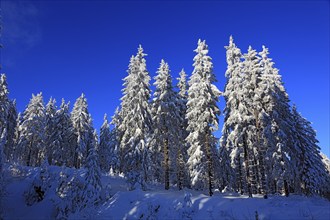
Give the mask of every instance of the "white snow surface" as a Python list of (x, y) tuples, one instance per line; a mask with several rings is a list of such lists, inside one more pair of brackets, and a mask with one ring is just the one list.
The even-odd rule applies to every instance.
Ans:
[[(215, 192), (214, 196), (210, 197), (205, 194), (201, 191), (195, 191), (187, 189), (180, 191), (175, 187), (168, 190), (164, 190), (162, 185), (150, 185), (147, 191), (138, 190), (128, 191), (126, 181), (122, 176), (102, 175), (102, 183), (103, 187), (111, 183), (110, 198), (104, 201), (99, 205), (91, 208), (87, 208), (82, 212), (70, 215), (68, 219), (256, 219), (256, 211), (259, 220), (266, 219), (322, 219), (326, 220), (330, 219), (330, 201), (319, 197), (308, 197), (296, 195), (291, 195), (287, 197), (279, 195), (272, 195), (265, 199), (260, 195), (254, 195), (254, 199), (232, 193), (225, 193)], [(6, 192), (4, 199), (4, 219), (54, 219), (55, 206), (52, 199), (56, 193), (46, 192), (45, 198), (41, 201), (36, 203), (31, 206), (26, 205), (23, 194), (30, 186), (34, 177), (40, 168), (21, 167), (17, 167), (6, 165), (5, 170)], [(62, 167), (50, 166), (48, 171), (51, 176), (59, 176)], [(53, 180), (51, 189), (55, 189), (57, 182)], [(77, 172), (82, 175), (81, 169)]]

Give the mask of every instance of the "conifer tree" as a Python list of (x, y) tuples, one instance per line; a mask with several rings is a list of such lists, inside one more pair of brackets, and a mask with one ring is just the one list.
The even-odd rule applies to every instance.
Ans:
[(266, 147), (258, 154), (270, 159), (264, 161), (265, 169), (269, 171), (264, 173), (269, 177), (265, 180), (268, 186), (272, 192), (285, 192), (287, 196), (289, 192), (289, 183), (294, 181), (297, 182), (298, 161), (297, 156), (301, 153), (300, 149), (296, 146), (294, 137), (295, 129), (292, 122), (292, 116), (289, 103), (290, 101), (287, 93), (284, 87), (279, 71), (274, 67), (274, 63), (268, 56), (269, 52), (267, 47), (263, 46), (263, 50), (259, 54), (261, 57), (260, 63), (261, 71), (258, 93), (259, 93), (259, 102), (261, 102), (264, 113), (261, 125), (263, 133), (263, 145)]
[(113, 124), (113, 128), (111, 131), (111, 146), (110, 146), (112, 150), (110, 151), (114, 152), (114, 156), (112, 161), (114, 162), (112, 166), (113, 166), (116, 172), (121, 173), (123, 170), (121, 164), (122, 166), (121, 160), (122, 162), (123, 156), (124, 156), (120, 147), (120, 145), (124, 130), (121, 129), (122, 119), (121, 114), (122, 116), (122, 111), (119, 110), (119, 107), (117, 107), (110, 123), (112, 126)]
[(7, 127), (7, 123), (9, 108), (9, 101), (8, 94), (9, 94), (7, 82), (5, 74), (1, 74), (0, 79), (0, 132), (2, 133), (3, 129)]
[(99, 165), (98, 157), (96, 152), (96, 148), (98, 143), (98, 139), (97, 135), (96, 130), (95, 130), (92, 137), (90, 145), (87, 147), (89, 147), (85, 166), (87, 170), (85, 177), (85, 185), (84, 192), (82, 197), (84, 202), (87, 206), (93, 206), (97, 204), (100, 200), (100, 193), (102, 189), (101, 179), (101, 175)]
[(118, 174), (120, 170), (119, 169), (120, 165), (119, 156), (119, 144), (117, 139), (118, 135), (117, 136), (118, 129), (116, 128), (112, 128), (110, 132), (110, 136), (109, 153), (109, 165), (110, 169), (109, 172), (112, 173), (116, 173)]
[(13, 156), (13, 160), (16, 164), (17, 163), (21, 162), (21, 155), (23, 155), (23, 154), (22, 150), (24, 149), (18, 147), (20, 136), (21, 128), (22, 118), (22, 114), (20, 113), (18, 113), (16, 121), (15, 131), (14, 135)]
[(14, 148), (14, 137), (16, 122), (17, 114), (16, 105), (16, 101), (14, 100), (9, 100), (9, 96), (8, 98), (9, 93), (6, 76), (5, 74), (1, 74), (0, 79), (0, 132), (2, 132), (6, 127), (6, 143), (3, 149), (4, 155), (4, 160), (7, 161), (11, 161), (13, 156)]
[(98, 150), (99, 160), (101, 171), (105, 172), (109, 171), (110, 167), (110, 149), (111, 139), (110, 126), (107, 117), (106, 113), (104, 116), (104, 121), (100, 129), (100, 141)]
[(177, 145), (178, 145), (177, 154), (177, 174), (178, 186), (180, 190), (185, 186), (190, 186), (188, 174), (189, 175), (186, 165), (188, 159), (186, 139), (188, 135), (187, 128), (187, 121), (186, 116), (187, 106), (186, 108), (187, 102), (187, 93), (188, 87), (187, 80), (187, 76), (183, 68), (179, 74), (177, 87), (179, 91), (176, 95), (178, 96), (176, 106), (178, 106), (179, 116), (178, 140)]
[(87, 156), (87, 151), (90, 147), (91, 140), (93, 139), (93, 129), (91, 116), (88, 111), (88, 107), (87, 100), (84, 94), (82, 94), (76, 101), (73, 108), (71, 115), (72, 124), (73, 124), (74, 133), (77, 139), (74, 151), (74, 165), (77, 169), (81, 167), (85, 164), (85, 160)]
[(226, 50), (227, 69), (225, 75), (227, 79), (225, 90), (223, 94), (226, 102), (226, 106), (224, 110), (224, 122), (222, 130), (222, 136), (220, 142), (220, 160), (221, 170), (219, 182), (221, 191), (226, 187), (230, 189), (234, 188), (242, 193), (244, 188), (243, 171), (243, 161), (241, 157), (242, 151), (238, 144), (239, 135), (242, 128), (239, 108), (242, 91), (242, 67), (241, 58), (242, 56), (241, 51), (235, 44), (232, 36), (230, 36), (229, 45), (225, 46)]
[(244, 81), (243, 86), (241, 102), (245, 109), (240, 112), (242, 118), (242, 122), (243, 126), (241, 135), (243, 148), (243, 154), (245, 170), (245, 177), (247, 185), (247, 190), (249, 197), (252, 197), (252, 193), (257, 193), (257, 176), (258, 172), (257, 168), (257, 164), (255, 156), (258, 152), (258, 131), (257, 124), (259, 123), (258, 118), (261, 107), (259, 102), (256, 101), (259, 95), (257, 92), (258, 84), (259, 86), (260, 66), (259, 62), (260, 58), (257, 56), (257, 52), (249, 45), (248, 52), (244, 56), (244, 60), (242, 64), (242, 68), (243, 78)]
[(133, 189), (138, 186), (145, 188), (145, 183), (147, 180), (147, 174), (149, 159), (149, 155), (146, 140), (151, 124), (151, 119), (149, 107), (150, 90), (149, 86), (150, 77), (146, 68), (146, 62), (142, 47), (140, 45), (137, 55), (131, 58), (128, 70), (128, 76), (124, 80), (124, 85), (122, 101), (119, 116), (121, 123), (118, 128), (121, 136), (120, 142), (121, 160), (121, 170), (127, 175), (130, 188)]
[(46, 138), (45, 142), (46, 148), (46, 152), (48, 163), (49, 164), (53, 164), (54, 156), (55, 152), (60, 150), (59, 147), (59, 138), (57, 126), (58, 124), (56, 114), (57, 109), (56, 104), (56, 100), (52, 98), (50, 98), (50, 99), (46, 106), (46, 126), (45, 130), (46, 134)]
[(19, 128), (20, 132), (18, 143), (19, 152), (23, 153), (20, 155), (22, 163), (28, 166), (40, 166), (42, 161), (45, 157), (45, 134), (46, 120), (45, 109), (43, 101), (42, 93), (36, 94), (38, 95), (33, 95), (27, 107), (24, 112), (21, 124)]
[(296, 137), (297, 143), (302, 153), (299, 156), (299, 170), (300, 184), (302, 188), (303, 194), (310, 195), (318, 193), (323, 190), (327, 183), (327, 179), (329, 178), (329, 174), (326, 169), (322, 161), (322, 158), (320, 154), (320, 148), (318, 145), (318, 141), (316, 138), (316, 133), (313, 129), (311, 123), (307, 119), (303, 118), (297, 110), (296, 106), (293, 106), (292, 111), (294, 124), (296, 132)]
[(188, 125), (187, 129), (189, 133), (188, 137), (186, 139), (189, 145), (188, 156), (189, 156), (188, 163), (191, 179), (192, 187), (196, 189), (203, 189), (207, 188), (210, 196), (213, 194), (215, 172), (214, 171), (214, 160), (216, 157), (216, 148), (214, 144), (212, 132), (216, 130), (218, 126), (218, 116), (220, 112), (217, 106), (217, 103), (220, 92), (213, 83), (216, 81), (215, 76), (213, 73), (213, 67), (211, 59), (208, 55), (208, 48), (205, 41), (198, 40), (198, 48), (194, 50), (197, 54), (194, 58), (194, 69), (191, 77), (189, 81), (188, 99), (187, 106), (187, 113)]
[(15, 147), (14, 149), (15, 143), (15, 133), (17, 117), (16, 100), (14, 100), (9, 102), (8, 116), (7, 121), (7, 139), (4, 150), (5, 159), (8, 161), (12, 161), (14, 157), (14, 155)]
[[(157, 72), (154, 85), (156, 86), (152, 107), (153, 127), (152, 150), (152, 154), (155, 155), (152, 159), (154, 166), (162, 165), (162, 172), (164, 176), (160, 179), (164, 181), (165, 189), (168, 190), (170, 186), (170, 170), (177, 171), (176, 161), (177, 155), (176, 143), (178, 143), (179, 119), (180, 116), (176, 104), (178, 103), (177, 98), (178, 98), (173, 89), (171, 76), (168, 64), (163, 60), (161, 60), (160, 66)], [(155, 170), (154, 174), (159, 173), (159, 170)]]
[(77, 141), (75, 136), (72, 122), (70, 117), (69, 106), (70, 102), (66, 103), (64, 99), (62, 99), (62, 102), (60, 107), (56, 112), (56, 118), (57, 124), (56, 129), (58, 130), (58, 134), (57, 137), (59, 142), (59, 146), (57, 151), (55, 151), (53, 157), (54, 157), (54, 161), (56, 165), (61, 165), (65, 164), (65, 165), (70, 167), (74, 166), (74, 164), (72, 158), (74, 158), (75, 152), (76, 141)]

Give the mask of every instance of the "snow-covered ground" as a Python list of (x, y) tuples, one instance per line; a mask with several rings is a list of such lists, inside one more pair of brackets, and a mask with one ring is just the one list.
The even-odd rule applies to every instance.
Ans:
[[(214, 196), (210, 197), (200, 192), (189, 190), (179, 191), (174, 188), (167, 191), (162, 189), (162, 185), (151, 185), (147, 191), (138, 190), (128, 191), (123, 177), (118, 176), (102, 175), (102, 183), (104, 187), (110, 184), (111, 188), (108, 193), (109, 199), (93, 209), (90, 208), (81, 213), (69, 216), (73, 219), (80, 219), (84, 218), (91, 219), (252, 219), (298, 219), (330, 219), (330, 201), (319, 197), (307, 197), (296, 195), (292, 195), (288, 197), (280, 196), (271, 196), (267, 199), (263, 199), (261, 195), (255, 195), (253, 199), (234, 194), (215, 192)], [(45, 194), (45, 198), (41, 201), (36, 203), (31, 206), (26, 205), (24, 194), (30, 188), (34, 177), (40, 168), (35, 168), (7, 166), (5, 174), (7, 183), (7, 192), (4, 199), (4, 219), (53, 219), (54, 217), (54, 191), (56, 183), (56, 178), (53, 178), (52, 188)], [(51, 166), (49, 169), (50, 176), (57, 177), (61, 171), (60, 167)]]

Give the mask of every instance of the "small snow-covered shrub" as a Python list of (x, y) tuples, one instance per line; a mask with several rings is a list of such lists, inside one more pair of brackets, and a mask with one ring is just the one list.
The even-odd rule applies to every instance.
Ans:
[(193, 213), (192, 204), (192, 199), (191, 201), (192, 194), (188, 192), (185, 192), (184, 199), (182, 205), (182, 219), (191, 219), (192, 217), (192, 211)]
[(149, 202), (148, 201), (147, 208), (146, 212), (143, 218), (140, 219), (144, 219), (153, 220), (158, 219), (158, 214), (160, 207), (160, 205), (158, 204), (156, 204)]
[(24, 194), (25, 200), (27, 205), (31, 206), (32, 205), (43, 200), (46, 194), (51, 186), (50, 175), (48, 171), (48, 164), (46, 159), (45, 161), (42, 165), (41, 169), (39, 170), (35, 176), (33, 181), (29, 188)]
[(108, 184), (102, 189), (101, 193), (101, 197), (102, 201), (106, 201), (110, 199), (113, 195), (112, 196), (111, 189), (112, 189), (111, 184)]
[(54, 213), (56, 219), (66, 219), (70, 215), (75, 212), (80, 211), (84, 208), (83, 199), (83, 190), (86, 183), (84, 181), (82, 177), (78, 174), (76, 170), (74, 172), (70, 177), (68, 170), (63, 169), (60, 174), (59, 180), (58, 182), (59, 184), (56, 190), (56, 197), (52, 199), (55, 206), (55, 215)]

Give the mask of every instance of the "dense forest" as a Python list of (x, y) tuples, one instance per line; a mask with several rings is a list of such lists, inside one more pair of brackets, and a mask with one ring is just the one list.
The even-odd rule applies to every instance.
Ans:
[[(4, 193), (5, 186), (1, 172), (5, 164), (45, 168), (50, 165), (86, 169), (85, 180), (75, 177), (67, 179), (62, 171), (59, 175), (62, 184), (57, 190), (60, 199), (71, 199), (70, 204), (85, 203), (94, 203), (99, 200), (102, 187), (100, 179), (101, 172), (125, 176), (130, 190), (138, 189), (147, 190), (150, 183), (163, 183), (165, 190), (175, 186), (180, 190), (184, 188), (206, 191), (210, 197), (215, 190), (238, 192), (251, 197), (255, 194), (263, 194), (265, 199), (270, 194), (282, 194), (287, 196), (291, 193), (310, 195), (325, 195), (330, 192), (330, 176), (322, 160), (315, 131), (310, 122), (299, 113), (296, 106), (291, 104), (280, 75), (269, 55), (268, 47), (263, 46), (261, 53), (250, 47), (244, 55), (230, 36), (229, 44), (226, 48), (227, 69), (225, 75), (227, 80), (223, 93), (215, 86), (216, 76), (213, 72), (213, 65), (206, 42), (199, 39), (193, 60), (193, 71), (189, 78), (183, 69), (179, 74), (178, 85), (173, 85), (170, 66), (162, 59), (154, 80), (155, 90), (152, 95), (150, 78), (143, 49), (140, 45), (137, 54), (131, 57), (123, 86), (121, 102), (110, 121), (106, 114), (99, 133), (95, 131), (85, 95), (81, 94), (70, 111), (70, 103), (63, 99), (58, 108), (56, 100), (51, 98), (45, 105), (42, 94), (33, 95), (23, 114), (17, 112), (15, 100), (10, 100), (8, 96), (9, 92), (5, 73), (0, 76), (0, 130), (1, 134), (0, 149), (0, 193)], [(225, 98), (224, 121), (221, 139), (215, 138), (214, 132), (218, 130), (218, 118), (221, 113), (218, 104), (220, 95)], [(37, 191), (43, 192), (45, 174), (41, 173), (28, 197)]]

